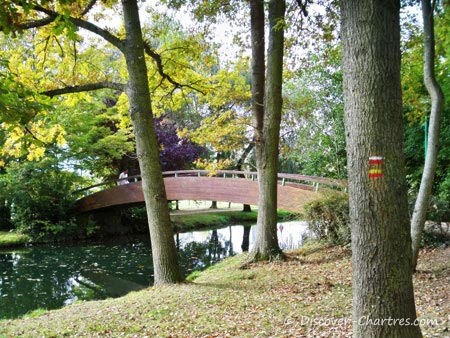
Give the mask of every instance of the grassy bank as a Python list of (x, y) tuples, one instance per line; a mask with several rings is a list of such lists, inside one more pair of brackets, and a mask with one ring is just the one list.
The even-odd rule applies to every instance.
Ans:
[[(256, 223), (257, 219), (257, 211), (254, 210), (250, 212), (234, 211), (216, 211), (212, 210), (208, 212), (198, 213), (188, 213), (172, 214), (171, 217), (172, 222), (176, 230), (181, 231), (188, 231), (203, 228), (221, 226), (225, 226), (231, 224), (239, 224)], [(278, 211), (278, 216), (280, 220), (288, 220), (295, 216), (291, 213), (284, 211)]]
[[(116, 337), (120, 336), (139, 337), (351, 337), (351, 260), (349, 251), (340, 247), (332, 248), (311, 245), (288, 254), (287, 262), (255, 264), (244, 270), (238, 268), (246, 257), (240, 256), (231, 258), (197, 275), (193, 281), (174, 286), (149, 288), (118, 299), (79, 303), (57, 310), (17, 320), (0, 321), (0, 337)], [(420, 318), (438, 319), (438, 325), (422, 325), (425, 337), (448, 337), (450, 300), (448, 291), (450, 274), (450, 248), (422, 251), (418, 272), (415, 277), (417, 307)]]
[(30, 242), (31, 239), (27, 235), (19, 234), (20, 233), (2, 232), (0, 230), (0, 248), (9, 247), (22, 246), (29, 242)]

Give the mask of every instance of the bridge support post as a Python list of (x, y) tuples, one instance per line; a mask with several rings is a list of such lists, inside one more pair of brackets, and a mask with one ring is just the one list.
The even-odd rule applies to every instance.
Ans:
[(317, 194), (319, 187), (320, 183), (319, 185), (318, 181), (315, 185), (315, 188), (314, 190)]

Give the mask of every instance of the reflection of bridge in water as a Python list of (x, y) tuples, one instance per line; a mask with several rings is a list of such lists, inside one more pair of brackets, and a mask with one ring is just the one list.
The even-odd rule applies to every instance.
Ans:
[[(257, 205), (259, 192), (256, 172), (249, 172), (225, 170), (214, 172), (214, 176), (210, 176), (210, 172), (202, 170), (184, 170), (163, 172), (165, 186), (168, 200), (193, 200), (218, 201)], [(293, 174), (278, 174), (279, 181), (278, 190), (278, 208), (295, 212), (300, 211), (305, 204), (318, 197), (317, 192), (336, 187), (342, 187), (346, 186), (346, 181), (318, 177)], [(90, 194), (78, 200), (78, 208), (81, 212), (85, 212), (118, 206), (125, 206), (145, 203), (141, 185), (140, 176), (130, 176), (128, 180), (137, 180), (128, 184), (114, 186), (119, 180), (109, 181), (86, 188), (78, 191), (88, 191), (95, 188), (107, 187), (107, 189)]]

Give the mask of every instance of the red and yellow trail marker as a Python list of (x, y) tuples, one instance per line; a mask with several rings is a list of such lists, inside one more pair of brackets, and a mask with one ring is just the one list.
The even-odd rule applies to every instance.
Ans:
[(373, 156), (369, 157), (369, 178), (372, 179), (383, 177), (382, 168), (383, 157), (379, 156)]

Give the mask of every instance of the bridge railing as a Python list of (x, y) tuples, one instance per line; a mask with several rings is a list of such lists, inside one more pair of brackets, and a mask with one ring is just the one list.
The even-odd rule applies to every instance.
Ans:
[[(347, 181), (343, 180), (297, 174), (279, 173), (278, 174), (279, 185), (293, 185), (300, 186), (305, 189), (317, 191), (325, 185), (325, 188), (344, 189), (347, 187)], [(178, 171), (166, 171), (162, 173), (164, 177), (200, 177), (204, 176), (230, 178), (237, 178), (257, 180), (258, 172), (248, 171), (224, 170), (211, 171), (205, 170), (180, 170)], [(134, 175), (126, 178), (110, 180), (73, 191), (74, 194), (88, 191), (94, 188), (105, 187), (110, 187), (113, 185), (123, 181), (137, 181), (141, 180), (141, 175)]]
[(112, 184), (117, 184), (120, 182), (134, 180), (132, 181), (137, 180), (135, 181), (141, 180), (141, 175), (135, 175), (131, 176), (126, 177), (128, 178), (115, 179), (106, 181), (83, 188), (75, 190), (73, 193), (74, 194), (85, 192), (90, 190), (94, 188), (103, 187), (110, 187), (114, 185)]

